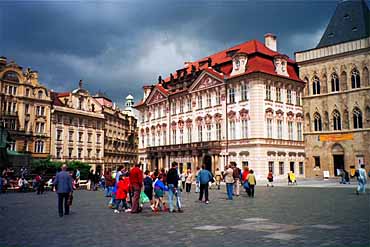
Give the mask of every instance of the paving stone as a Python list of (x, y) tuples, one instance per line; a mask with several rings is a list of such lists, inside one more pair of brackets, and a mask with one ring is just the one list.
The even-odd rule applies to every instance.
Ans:
[(297, 235), (284, 233), (273, 233), (275, 234), (266, 235), (265, 238), (268, 238), (280, 240), (292, 240), (300, 236)]
[(257, 222), (268, 221), (269, 219), (254, 217), (250, 218), (243, 219), (243, 221), (252, 222)]
[(203, 230), (212, 231), (217, 230), (224, 229), (227, 227), (221, 226), (206, 225), (204, 226), (195, 227), (192, 229), (199, 230)]
[(329, 225), (322, 224), (318, 224), (316, 225), (312, 225), (310, 226), (314, 228), (323, 229), (330, 230), (339, 228), (339, 226)]

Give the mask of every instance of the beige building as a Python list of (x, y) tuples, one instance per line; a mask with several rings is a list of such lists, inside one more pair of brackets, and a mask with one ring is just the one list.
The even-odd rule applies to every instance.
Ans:
[(132, 111), (131, 106), (134, 98), (130, 95), (126, 97), (126, 108), (124, 112), (115, 105), (109, 98), (99, 92), (94, 98), (102, 107), (102, 112), (104, 115), (104, 157), (104, 164), (105, 170), (114, 170), (122, 165), (129, 166), (137, 162), (137, 121), (131, 112)]
[(52, 93), (53, 101), (51, 132), (51, 156), (53, 160), (60, 161), (68, 161), (77, 160), (90, 164), (95, 171), (104, 171), (104, 115), (102, 112), (102, 108), (98, 101), (91, 96), (87, 90), (83, 89), (82, 84), (80, 80), (79, 87), (71, 92), (57, 93)]
[(50, 149), (50, 121), (51, 99), (48, 90), (38, 82), (38, 72), (30, 69), (24, 70), (14, 62), (7, 62), (6, 57), (0, 57), (0, 122), (4, 123), (7, 130), (9, 130), (11, 136), (14, 141), (10, 145), (10, 150), (31, 154), (33, 158), (45, 158), (49, 155)]
[(358, 168), (360, 164), (366, 164), (366, 169), (370, 171), (370, 84), (369, 77), (370, 55), (370, 16), (368, 7), (364, 1), (342, 1), (338, 6), (318, 46), (313, 49), (296, 53), (296, 59), (300, 68), (300, 76), (307, 84), (303, 98), (305, 117), (305, 131), (304, 129), (306, 160), (306, 177), (323, 176), (324, 171), (328, 171), (330, 176), (337, 176), (337, 169), (345, 168), (348, 172), (351, 168)]
[(270, 170), (277, 177), (286, 178), (286, 174), (292, 169), (298, 176), (304, 176), (303, 110), (301, 102), (301, 94), (305, 86), (298, 76), (298, 68), (295, 62), (277, 51), (277, 41), (274, 35), (266, 34), (264, 44), (256, 40), (252, 40), (219, 52), (194, 62), (188, 62), (181, 68), (164, 80), (160, 77), (155, 85), (145, 86), (143, 100), (135, 107), (140, 111), (139, 126), (139, 159), (148, 169), (164, 168), (168, 169), (173, 161), (179, 162), (180, 171), (189, 168), (195, 171), (196, 167), (204, 164), (208, 170), (214, 172), (216, 168), (223, 170), (231, 162), (235, 162), (239, 168), (246, 165), (255, 170), (257, 178), (265, 178)]

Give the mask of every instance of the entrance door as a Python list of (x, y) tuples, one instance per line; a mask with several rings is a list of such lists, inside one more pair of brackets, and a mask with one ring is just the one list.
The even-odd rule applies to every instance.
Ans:
[(294, 174), (295, 173), (295, 169), (293, 168), (295, 168), (294, 164), (296, 164), (294, 162), (290, 162), (290, 172), (291, 170)]
[(335, 176), (336, 176), (340, 175), (338, 173), (338, 169), (344, 169), (344, 155), (333, 155), (334, 165), (334, 172)]
[(212, 172), (212, 160), (211, 156), (207, 155), (205, 157), (204, 155), (204, 160), (205, 168), (211, 172)]

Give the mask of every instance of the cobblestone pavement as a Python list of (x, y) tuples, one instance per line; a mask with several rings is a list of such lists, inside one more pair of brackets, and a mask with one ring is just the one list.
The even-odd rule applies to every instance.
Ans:
[(231, 201), (227, 201), (224, 186), (221, 191), (214, 190), (210, 191), (210, 204), (197, 203), (197, 193), (183, 194), (184, 213), (151, 213), (147, 205), (142, 214), (135, 215), (126, 213), (114, 214), (107, 206), (107, 201), (102, 192), (76, 191), (71, 215), (59, 219), (56, 208), (57, 196), (52, 191), (40, 196), (33, 193), (22, 194), (18, 193), (0, 194), (0, 246), (157, 246), (303, 246), (370, 246), (370, 194), (357, 196), (352, 188), (337, 189), (333, 188), (280, 187), (269, 188), (258, 186), (255, 199), (246, 197), (245, 193)]

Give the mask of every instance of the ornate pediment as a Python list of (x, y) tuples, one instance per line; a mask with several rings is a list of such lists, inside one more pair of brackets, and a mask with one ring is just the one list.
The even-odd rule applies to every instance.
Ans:
[(148, 96), (147, 103), (148, 105), (151, 104), (158, 102), (159, 102), (166, 99), (166, 97), (163, 93), (156, 89), (154, 89), (149, 97)]
[(204, 72), (199, 76), (197, 80), (195, 80), (193, 84), (190, 88), (190, 91), (198, 91), (203, 90), (217, 86), (222, 84), (223, 82), (218, 79), (207, 72)]

